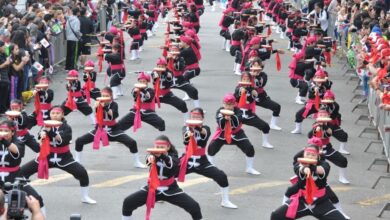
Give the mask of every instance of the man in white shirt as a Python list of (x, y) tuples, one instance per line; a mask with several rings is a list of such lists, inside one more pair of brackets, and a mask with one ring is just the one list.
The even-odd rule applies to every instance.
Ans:
[(327, 12), (325, 11), (327, 10), (323, 9), (323, 5), (320, 3), (316, 3), (313, 11), (310, 12), (307, 17), (307, 18), (311, 19), (310, 18), (314, 20), (314, 24), (317, 25), (319, 25), (324, 34), (324, 36), (327, 36), (327, 30), (329, 25)]

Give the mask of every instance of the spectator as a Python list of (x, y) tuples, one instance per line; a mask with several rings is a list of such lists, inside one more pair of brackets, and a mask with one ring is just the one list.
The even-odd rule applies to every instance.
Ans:
[(0, 100), (0, 114), (3, 114), (9, 107), (9, 97), (10, 83), (9, 79), (8, 74), (9, 65), (11, 64), (11, 60), (6, 57), (5, 52), (5, 43), (2, 41), (0, 41), (0, 97), (2, 97)]
[(66, 28), (67, 49), (66, 58), (66, 63), (65, 70), (69, 71), (70, 70), (77, 69), (77, 63), (79, 51), (79, 40), (82, 36), (80, 30), (80, 22), (77, 16), (79, 16), (80, 12), (78, 8), (76, 7), (71, 10), (68, 11), (69, 15), (68, 19), (67, 17)]
[(17, 10), (15, 6), (16, 6), (17, 2), (17, 0), (11, 0), (4, 8), (3, 10), (4, 16), (8, 17), (11, 13), (12, 14), (18, 17), (20, 16), (20, 14)]
[(83, 6), (80, 11), (80, 15), (82, 15), (79, 17), (80, 23), (80, 28), (82, 35), (82, 40), (80, 50), (81, 57), (80, 58), (80, 62), (81, 66), (84, 66), (84, 64), (88, 57), (87, 56), (91, 54), (91, 47), (86, 45), (91, 43), (91, 38), (90, 33), (91, 35), (94, 31), (94, 25), (91, 19), (86, 17), (87, 9)]
[(329, 24), (328, 19), (328, 15), (327, 11), (323, 9), (323, 4), (321, 3), (316, 3), (314, 7), (314, 10), (311, 11), (307, 17), (308, 18), (310, 19), (311, 17), (314, 21), (314, 25), (319, 25), (322, 31), (324, 36), (327, 36), (327, 31)]
[(21, 95), (23, 90), (23, 82), (24, 84), (23, 77), (23, 71), (24, 67), (29, 61), (29, 56), (26, 55), (28, 54), (22, 54), (20, 50), (19, 49), (18, 45), (14, 44), (13, 44), (9, 46), (9, 50), (11, 51), (11, 55), (12, 65), (10, 69), (11, 81), (11, 83), (10, 100), (15, 99), (21, 99)]

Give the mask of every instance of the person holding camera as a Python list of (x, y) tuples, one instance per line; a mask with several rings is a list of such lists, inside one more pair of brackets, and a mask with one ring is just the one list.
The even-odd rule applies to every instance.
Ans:
[[(25, 197), (27, 206), (31, 212), (31, 220), (45, 220), (44, 214), (40, 209), (39, 202), (35, 197), (30, 195)], [(1, 190), (0, 192), (0, 218), (3, 219), (10, 220), (13, 218), (9, 218), (8, 215), (8, 210), (5, 206), (5, 196), (3, 192)]]
[[(5, 182), (14, 182), (16, 178), (22, 177), (22, 173), (20, 167), (21, 162), (24, 155), (24, 147), (17, 139), (15, 132), (15, 126), (14, 122), (10, 120), (7, 120), (0, 123), (0, 155), (2, 155), (2, 159), (0, 162), (0, 187), (3, 189)], [(42, 213), (45, 213), (45, 209), (42, 197), (29, 185), (25, 185), (22, 189), (27, 195), (31, 195), (38, 199), (41, 209)]]

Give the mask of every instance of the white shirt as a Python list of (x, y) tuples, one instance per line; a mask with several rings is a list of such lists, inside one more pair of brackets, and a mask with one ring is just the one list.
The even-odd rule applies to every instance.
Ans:
[(314, 14), (314, 24), (320, 24), (321, 29), (324, 31), (326, 31), (328, 27), (329, 23), (328, 22), (327, 14), (325, 10), (321, 10), (321, 11), (322, 12), (318, 13), (314, 10), (312, 11), (311, 11), (307, 17), (308, 18), (309, 18), (311, 17), (309, 16)]

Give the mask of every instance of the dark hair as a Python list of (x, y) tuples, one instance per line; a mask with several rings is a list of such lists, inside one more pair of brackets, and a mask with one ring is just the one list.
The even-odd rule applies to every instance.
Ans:
[(87, 9), (85, 7), (81, 7), (80, 12), (81, 17), (82, 16), (86, 15)]
[(107, 86), (105, 87), (100, 91), (104, 92), (102, 91), (108, 91), (112, 96), (112, 92), (113, 93), (111, 88)]
[(190, 113), (195, 112), (199, 112), (203, 119), (204, 117), (204, 110), (202, 108), (198, 107), (195, 108), (190, 111)]
[(154, 139), (156, 140), (160, 140), (167, 141), (169, 143), (170, 147), (170, 150), (169, 148), (168, 153), (173, 154), (179, 155), (178, 154), (178, 152), (175, 147), (171, 142), (169, 138), (165, 135), (161, 135), (156, 138)]
[(73, 15), (77, 15), (80, 11), (78, 7), (74, 7), (72, 10)]
[(5, 125), (13, 131), (15, 130), (15, 122), (11, 120), (7, 119), (5, 120), (0, 122), (0, 126)]
[(15, 103), (21, 105), (23, 104), (21, 100), (17, 99), (13, 99), (13, 101), (12, 99), (10, 103)]
[(246, 76), (250, 79), (252, 80), (252, 75), (248, 72), (243, 72), (241, 76), (241, 80), (244, 76)]

